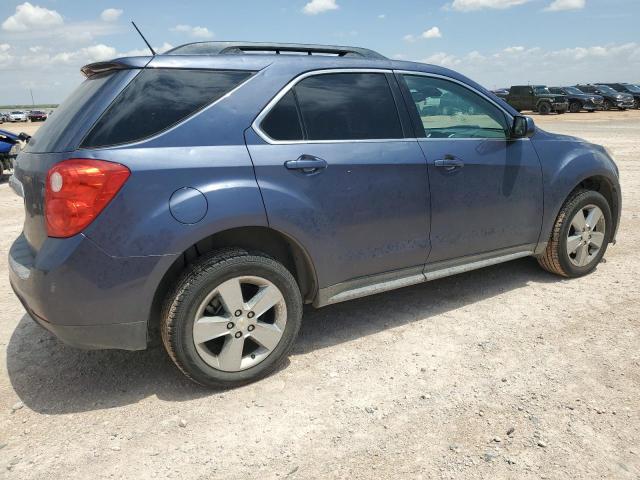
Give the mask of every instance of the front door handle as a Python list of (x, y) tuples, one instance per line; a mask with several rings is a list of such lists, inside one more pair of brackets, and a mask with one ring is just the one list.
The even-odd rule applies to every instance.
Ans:
[(462, 160), (451, 155), (446, 155), (443, 159), (437, 160), (433, 163), (436, 167), (445, 169), (447, 171), (453, 171), (464, 167), (464, 163)]
[(321, 170), (327, 168), (327, 162), (321, 158), (309, 155), (303, 155), (298, 158), (299, 159), (286, 161), (284, 164), (285, 168), (292, 170), (299, 170), (303, 172), (308, 174), (312, 173), (316, 173)]

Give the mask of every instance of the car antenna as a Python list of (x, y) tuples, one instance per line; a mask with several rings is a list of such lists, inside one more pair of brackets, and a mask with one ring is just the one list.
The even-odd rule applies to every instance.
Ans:
[(156, 54), (156, 53), (150, 44), (144, 36), (140, 30), (137, 26), (132, 20), (131, 22), (135, 29), (141, 37), (150, 50), (153, 56), (157, 55)]

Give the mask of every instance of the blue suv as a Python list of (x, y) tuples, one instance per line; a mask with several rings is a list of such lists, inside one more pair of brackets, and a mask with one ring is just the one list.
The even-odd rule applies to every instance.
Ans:
[(144, 350), (157, 335), (182, 373), (200, 384), (233, 387), (268, 374), (288, 354), (301, 324), (304, 303), (319, 307), (528, 256), (536, 257), (544, 269), (567, 278), (591, 273), (615, 238), (620, 217), (621, 199), (617, 168), (605, 148), (571, 137), (547, 133), (477, 83), (443, 67), (388, 59), (373, 51), (356, 48), (313, 45), (208, 42), (183, 45), (161, 56), (124, 58), (84, 66), (86, 80), (39, 130), (18, 157), (11, 185), (24, 199), (26, 217), (22, 234), (15, 240), (9, 255), (11, 284), (31, 317), (66, 343), (83, 348)]

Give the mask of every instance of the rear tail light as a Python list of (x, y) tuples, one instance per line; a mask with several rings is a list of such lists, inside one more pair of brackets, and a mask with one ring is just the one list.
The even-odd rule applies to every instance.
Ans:
[(59, 163), (50, 169), (47, 175), (45, 194), (45, 213), (48, 236), (62, 238), (73, 236), (80, 232), (91, 223), (114, 197), (126, 181), (130, 175), (129, 169), (120, 164), (100, 160), (86, 159), (71, 159)]

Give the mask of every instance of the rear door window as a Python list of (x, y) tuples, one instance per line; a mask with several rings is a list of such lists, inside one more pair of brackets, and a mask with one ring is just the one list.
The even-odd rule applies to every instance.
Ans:
[(382, 73), (331, 73), (311, 76), (300, 81), (270, 111), (260, 125), (261, 130), (274, 140), (283, 141), (301, 140), (320, 141), (377, 140), (403, 138), (403, 132), (394, 98), (386, 76)]
[(82, 146), (86, 148), (116, 145), (144, 139), (163, 131), (219, 99), (252, 75), (250, 71), (226, 71), (167, 69), (145, 69), (127, 86), (102, 115), (88, 135), (84, 139)]
[(403, 138), (403, 132), (394, 99), (386, 76), (381, 73), (337, 73), (318, 75), (306, 78), (296, 85), (295, 90), (308, 140), (356, 140), (379, 139), (396, 139)]

